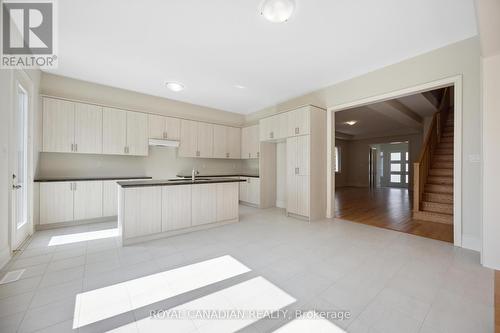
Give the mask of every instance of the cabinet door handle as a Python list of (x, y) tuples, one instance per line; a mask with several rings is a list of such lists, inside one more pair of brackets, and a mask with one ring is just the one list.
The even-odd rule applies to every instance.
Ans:
[(295, 134), (299, 134), (299, 127), (296, 127), (295, 130)]
[(73, 183), (70, 183), (70, 191), (73, 191)]
[(299, 173), (299, 168), (297, 168), (299, 167), (295, 168), (295, 174), (298, 175)]
[(229, 158), (230, 154), (228, 153), (226, 153), (226, 158)]
[(248, 158), (251, 158), (251, 153), (248, 153)]
[(270, 137), (271, 139), (274, 138), (274, 132), (270, 132)]
[(78, 190), (77, 189), (77, 183), (73, 183), (74, 185), (74, 191)]
[(196, 156), (200, 157), (198, 156), (200, 156), (200, 151), (196, 151)]
[(125, 155), (127, 152), (127, 148), (128, 147), (124, 146), (124, 151)]
[(74, 145), (72, 142), (71, 147), (71, 152), (75, 151), (74, 150)]
[(78, 146), (79, 145), (75, 144), (75, 152), (79, 151), (78, 150)]
[(260, 156), (260, 152), (256, 152), (258, 153), (256, 155), (258, 159)]

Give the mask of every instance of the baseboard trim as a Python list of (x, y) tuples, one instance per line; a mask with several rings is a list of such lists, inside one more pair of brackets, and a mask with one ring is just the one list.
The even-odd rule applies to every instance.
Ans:
[(38, 231), (44, 230), (55, 229), (64, 227), (75, 226), (94, 223), (107, 222), (117, 220), (117, 216), (110, 216), (108, 217), (101, 217), (93, 219), (81, 220), (79, 220), (64, 222), (45, 224), (39, 224), (35, 225), (35, 230)]
[(150, 235), (134, 237), (132, 238), (123, 239), (123, 235), (119, 235), (122, 239), (121, 244), (123, 246), (131, 245), (148, 241), (156, 240), (170, 237), (182, 234), (218, 227), (234, 223), (239, 222), (239, 218), (235, 218), (237, 219), (233, 219), (222, 221), (191, 227), (177, 230), (168, 231)]
[(473, 250), (479, 252), (481, 252), (482, 244), (481, 246), (481, 241), (479, 238), (472, 236), (466, 235), (462, 235), (462, 247), (468, 249)]
[(3, 269), (10, 260), (12, 257), (11, 252), (9, 247), (6, 247), (0, 251), (0, 269)]

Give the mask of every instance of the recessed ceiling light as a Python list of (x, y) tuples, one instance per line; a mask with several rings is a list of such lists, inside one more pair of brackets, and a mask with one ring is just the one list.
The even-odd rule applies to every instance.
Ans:
[(358, 122), (354, 120), (350, 120), (352, 121), (347, 121), (344, 123), (350, 126), (352, 126), (356, 124)]
[(291, 17), (293, 13), (295, 8), (295, 4), (293, 0), (265, 0), (262, 4), (260, 9), (261, 15), (271, 22), (276, 23), (280, 23), (285, 22)]
[(241, 89), (246, 89), (246, 87), (242, 85), (235, 85), (236, 88)]
[(166, 87), (172, 91), (177, 92), (181, 91), (186, 87), (182, 84), (177, 82), (166, 82)]

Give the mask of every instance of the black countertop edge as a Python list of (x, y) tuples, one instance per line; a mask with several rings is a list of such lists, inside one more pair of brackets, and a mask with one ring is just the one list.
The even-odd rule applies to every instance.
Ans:
[(211, 179), (201, 180), (196, 180), (193, 183), (190, 179), (182, 180), (157, 180), (141, 181), (137, 181), (117, 182), (117, 184), (123, 188), (143, 187), (162, 186), (188, 185), (204, 184), (219, 183), (244, 182), (244, 180), (227, 178), (226, 178), (215, 178)]
[(86, 181), (96, 181), (117, 180), (127, 180), (148, 179), (152, 179), (152, 177), (148, 177), (144, 176), (145, 177), (106, 177), (84, 178), (43, 178), (35, 179), (34, 182), (67, 182)]
[[(238, 174), (224, 174), (218, 175), (220, 174), (214, 175), (216, 174), (197, 175), (196, 177), (211, 177), (215, 178), (220, 177), (243, 177), (260, 178), (260, 176), (255, 174), (249, 174), (242, 173)], [(184, 175), (180, 174), (176, 176), (182, 178), (191, 178), (191, 175)]]

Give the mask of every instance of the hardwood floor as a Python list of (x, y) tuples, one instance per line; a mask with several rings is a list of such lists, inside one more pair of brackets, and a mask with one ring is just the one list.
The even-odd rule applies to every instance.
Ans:
[(343, 187), (341, 188), (336, 188), (335, 207), (336, 217), (347, 220), (403, 232), (420, 236), (449, 242), (453, 242), (453, 225), (416, 220), (412, 219), (412, 212), (411, 205), (412, 201), (411, 192), (406, 189), (392, 188), (379, 188), (373, 189), (365, 188)]

